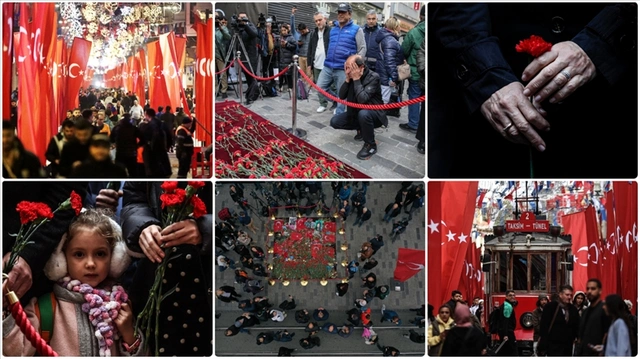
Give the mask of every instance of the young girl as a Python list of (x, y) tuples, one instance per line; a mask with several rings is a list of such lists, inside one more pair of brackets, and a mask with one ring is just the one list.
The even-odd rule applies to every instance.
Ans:
[[(78, 216), (71, 225), (45, 267), (45, 273), (49, 279), (56, 282), (53, 289), (54, 300), (53, 307), (53, 328), (49, 344), (60, 356), (137, 356), (144, 355), (142, 348), (143, 334), (134, 332), (134, 317), (125, 292), (121, 286), (115, 285), (114, 279), (119, 278), (130, 262), (122, 237), (121, 227), (106, 215), (96, 210), (87, 210)], [(12, 316), (8, 315), (3, 320), (3, 354), (7, 356), (33, 356), (36, 350), (16, 325)], [(38, 300), (34, 297), (24, 309), (35, 330), (40, 330), (40, 317), (36, 313), (35, 306)]]

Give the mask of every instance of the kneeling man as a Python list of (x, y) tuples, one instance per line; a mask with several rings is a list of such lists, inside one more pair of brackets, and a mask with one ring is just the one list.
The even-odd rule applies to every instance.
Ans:
[[(358, 55), (351, 55), (344, 64), (346, 79), (344, 83), (339, 90), (339, 98), (353, 103), (379, 105), (383, 105), (379, 75), (366, 67), (363, 58)], [(388, 121), (384, 110), (364, 110), (348, 107), (346, 112), (333, 116), (330, 123), (331, 127), (336, 129), (357, 130), (357, 135), (353, 138), (357, 141), (364, 140), (364, 145), (357, 155), (358, 158), (364, 160), (368, 159), (377, 152), (377, 147), (374, 135), (374, 128), (388, 125)]]

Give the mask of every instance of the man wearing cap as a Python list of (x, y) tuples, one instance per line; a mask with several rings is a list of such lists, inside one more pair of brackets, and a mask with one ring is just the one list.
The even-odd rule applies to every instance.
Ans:
[(182, 124), (175, 130), (176, 140), (176, 157), (178, 158), (179, 162), (178, 178), (186, 178), (189, 171), (194, 150), (194, 147), (191, 129), (193, 123), (190, 117), (183, 117)]
[[(338, 17), (337, 26), (331, 27), (330, 34), (329, 44), (323, 68), (317, 83), (319, 87), (328, 92), (332, 81), (336, 83), (337, 88), (341, 88), (344, 82), (346, 77), (344, 69), (347, 58), (352, 55), (356, 54), (362, 57), (366, 56), (366, 45), (363, 30), (351, 20), (352, 12), (352, 7), (347, 3), (340, 3), (337, 9)], [(339, 103), (334, 113), (337, 115), (345, 112), (346, 106)]]

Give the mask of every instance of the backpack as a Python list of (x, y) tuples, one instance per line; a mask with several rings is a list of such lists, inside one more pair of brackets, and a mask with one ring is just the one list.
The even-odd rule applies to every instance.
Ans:
[(278, 96), (278, 92), (276, 86), (276, 82), (273, 80), (263, 83), (263, 87), (262, 85), (264, 96), (269, 97), (276, 97)]
[(233, 214), (233, 210), (229, 209), (230, 208), (225, 207), (218, 212), (218, 218), (223, 221), (228, 221), (226, 220), (232, 219), (234, 212)]
[(253, 101), (257, 100), (260, 94), (259, 86), (257, 81), (253, 81), (249, 87), (246, 93), (246, 100), (249, 101)]
[(503, 305), (501, 305), (496, 309), (495, 309), (490, 313), (489, 320), (489, 329), (491, 334), (498, 334), (499, 326), (499, 322), (503, 309)]
[(308, 96), (306, 88), (302, 79), (298, 79), (297, 84), (297, 99), (300, 100), (308, 100)]
[(35, 313), (40, 323), (39, 333), (44, 341), (49, 344), (53, 334), (54, 322), (55, 315), (57, 304), (54, 293), (52, 292), (40, 296), (35, 304)]

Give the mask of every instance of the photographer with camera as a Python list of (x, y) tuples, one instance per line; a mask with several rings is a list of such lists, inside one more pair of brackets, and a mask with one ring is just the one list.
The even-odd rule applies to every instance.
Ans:
[[(290, 34), (290, 25), (286, 24), (282, 24), (280, 27), (280, 41), (276, 42), (276, 46), (280, 48), (280, 69), (284, 69), (292, 63), (296, 48), (296, 42), (294, 36)], [(280, 92), (282, 92), (283, 77), (286, 81), (288, 86), (288, 91), (290, 91), (293, 86), (292, 75), (292, 71), (296, 71), (296, 69), (290, 69), (284, 76), (280, 76)]]
[[(217, 73), (226, 67), (225, 58), (227, 51), (227, 47), (231, 38), (228, 30), (226, 26), (226, 19), (222, 13), (216, 11), (215, 16), (215, 68)], [(221, 85), (220, 92), (223, 99), (228, 98), (226, 93), (228, 88), (227, 75), (226, 71), (220, 75), (220, 81)], [(216, 84), (213, 88), (217, 88)]]
[[(234, 31), (240, 36), (246, 50), (246, 54), (242, 54), (241, 60), (246, 63), (250, 63), (253, 70), (257, 69), (258, 59), (257, 47), (258, 41), (258, 31), (255, 25), (251, 23), (246, 13), (247, 12), (241, 12), (236, 16), (232, 17), (231, 26)], [(247, 83), (247, 96), (246, 103), (250, 104), (257, 99), (257, 96), (249, 96), (250, 89), (255, 86), (256, 80), (244, 70)]]

